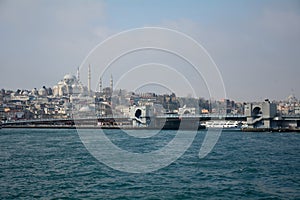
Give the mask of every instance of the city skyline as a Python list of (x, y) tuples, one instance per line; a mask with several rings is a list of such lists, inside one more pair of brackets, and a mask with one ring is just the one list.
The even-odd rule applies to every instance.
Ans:
[[(0, 87), (6, 89), (27, 89), (38, 88), (43, 86), (52, 87), (67, 73), (75, 74), (78, 66), (80, 66), (87, 54), (97, 45), (108, 37), (125, 30), (148, 26), (154, 26), (175, 29), (192, 37), (206, 49), (218, 67), (223, 79), (226, 90), (227, 98), (242, 101), (260, 101), (266, 98), (277, 100), (284, 99), (292, 93), (299, 99), (300, 93), (299, 86), (300, 59), (297, 54), (300, 50), (300, 4), (296, 1), (259, 1), (243, 2), (233, 1), (221, 2), (175, 1), (171, 4), (167, 2), (127, 1), (63, 1), (28, 1), (24, 2), (14, 1), (1, 1), (0, 6), (0, 30), (1, 34), (0, 61), (1, 68), (0, 79)], [(92, 79), (92, 88), (96, 87), (99, 80), (96, 76)], [(187, 95), (182, 88), (182, 96)], [(110, 74), (117, 74), (117, 71), (111, 71)], [(116, 80), (120, 76), (116, 75)]]

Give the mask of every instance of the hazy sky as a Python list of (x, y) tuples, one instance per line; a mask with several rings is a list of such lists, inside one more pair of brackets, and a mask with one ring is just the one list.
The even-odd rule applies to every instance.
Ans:
[[(27, 1), (1, 0), (0, 8), (0, 88), (15, 89), (26, 89), (39, 88), (43, 86), (52, 87), (67, 73), (76, 74), (76, 70), (81, 64), (86, 56), (95, 46), (108, 37), (121, 31), (148, 26), (156, 26), (174, 29), (187, 34), (199, 42), (208, 52), (218, 67), (222, 76), (228, 98), (240, 101), (261, 100), (265, 98), (274, 99), (284, 99), (293, 92), (300, 99), (300, 1), (260, 1), (197, 1), (166, 1), (154, 0), (144, 1), (140, 0), (98, 1)], [(104, 84), (108, 84), (108, 77)], [(94, 86), (97, 81), (93, 80)], [(183, 90), (181, 94), (185, 95)]]

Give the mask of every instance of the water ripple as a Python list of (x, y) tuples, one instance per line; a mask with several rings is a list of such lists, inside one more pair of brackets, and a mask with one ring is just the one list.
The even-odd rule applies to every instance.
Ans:
[[(0, 199), (30, 199), (34, 198), (53, 199), (194, 199), (300, 199), (300, 134), (279, 134), (226, 132), (222, 134), (220, 139), (211, 153), (204, 159), (198, 159), (198, 152), (204, 137), (203, 132), (199, 132), (192, 145), (182, 157), (167, 167), (152, 173), (144, 174), (129, 174), (113, 170), (99, 162), (89, 154), (81, 142), (75, 130), (57, 130), (1, 129), (0, 134), (0, 146), (1, 150), (0, 159)], [(131, 140), (127, 138), (118, 137), (118, 130), (110, 130), (112, 139), (115, 143), (134, 152), (145, 152), (155, 150), (165, 144), (173, 138), (175, 132), (169, 131), (157, 135), (153, 138), (147, 138), (143, 143), (143, 139)]]

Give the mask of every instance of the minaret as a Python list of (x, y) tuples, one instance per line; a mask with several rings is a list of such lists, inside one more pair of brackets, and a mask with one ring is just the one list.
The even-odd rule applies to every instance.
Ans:
[(80, 80), (79, 67), (77, 69), (77, 80), (79, 83)]
[(110, 83), (111, 92), (113, 92), (113, 76), (111, 74)]
[(102, 90), (102, 77), (100, 77), (99, 84), (99, 91), (101, 94)]
[(91, 68), (89, 63), (88, 72), (88, 94), (90, 97), (91, 93)]

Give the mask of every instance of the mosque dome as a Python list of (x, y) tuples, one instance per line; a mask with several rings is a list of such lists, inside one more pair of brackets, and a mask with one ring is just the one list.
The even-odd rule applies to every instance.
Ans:
[(78, 84), (74, 84), (73, 83), (72, 88), (80, 88), (82, 87)]
[(39, 88), (38, 94), (41, 96), (46, 96), (47, 94), (47, 90), (45, 88), (41, 88), (40, 90)]
[(77, 94), (81, 93), (81, 89), (79, 85), (77, 84), (73, 84), (72, 86), (73, 94)]
[(64, 83), (69, 84), (73, 84), (76, 79), (77, 78), (73, 75), (67, 74), (65, 75), (63, 81), (64, 79)]
[(37, 95), (38, 93), (37, 89), (35, 87), (34, 90), (33, 88), (31, 92), (32, 94), (33, 95)]
[(64, 82), (63, 81), (59, 81), (57, 85), (64, 85)]
[(66, 74), (64, 77), (64, 79), (75, 79), (75, 76), (70, 74)]

